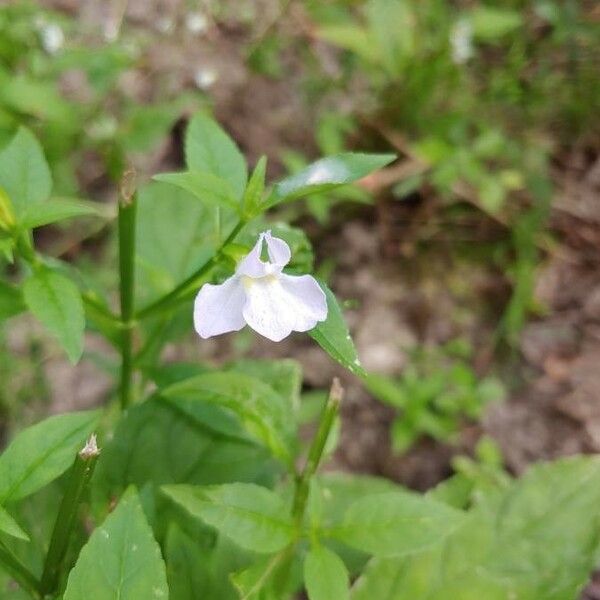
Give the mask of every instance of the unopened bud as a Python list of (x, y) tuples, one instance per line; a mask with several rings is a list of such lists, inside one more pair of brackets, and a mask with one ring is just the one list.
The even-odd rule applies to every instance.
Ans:
[(79, 453), (79, 456), (84, 460), (88, 460), (92, 458), (96, 457), (100, 454), (100, 450), (97, 445), (97, 439), (95, 434), (92, 434), (87, 441), (85, 445)]
[(126, 206), (131, 203), (136, 191), (137, 175), (135, 169), (129, 168), (123, 174), (120, 184), (120, 202)]
[(334, 403), (339, 405), (343, 399), (344, 390), (338, 378), (334, 376), (330, 390), (330, 401)]

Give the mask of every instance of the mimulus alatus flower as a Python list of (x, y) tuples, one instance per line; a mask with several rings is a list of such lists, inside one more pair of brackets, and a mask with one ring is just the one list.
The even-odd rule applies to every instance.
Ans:
[[(293, 331), (304, 332), (313, 328), (327, 317), (327, 304), (325, 295), (315, 279), (310, 275), (294, 276), (283, 273), (283, 268), (289, 263), (291, 256), (290, 248), (284, 240), (274, 237), (268, 232), (261, 233), (255, 247), (239, 263), (234, 275), (219, 285), (205, 284), (200, 290), (195, 300), (194, 311), (194, 328), (203, 339), (224, 333), (242, 329), (246, 324), (263, 336), (273, 341), (281, 341)], [(264, 242), (267, 248), (268, 262), (261, 259)]]

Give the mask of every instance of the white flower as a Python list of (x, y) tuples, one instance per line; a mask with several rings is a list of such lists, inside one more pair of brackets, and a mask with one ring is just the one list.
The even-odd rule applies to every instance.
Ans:
[[(242, 329), (246, 324), (263, 336), (273, 341), (281, 341), (293, 331), (305, 332), (313, 328), (327, 317), (327, 304), (325, 295), (315, 279), (310, 275), (294, 276), (285, 274), (281, 271), (290, 262), (291, 252), (286, 242), (273, 236), (268, 232), (261, 233), (255, 246), (238, 265), (234, 275), (219, 285), (205, 284), (200, 290), (195, 300), (194, 311), (194, 323), (196, 331), (204, 339), (224, 333)], [(268, 261), (262, 261), (261, 255), (266, 241)]]
[(194, 75), (194, 82), (197, 87), (202, 90), (207, 90), (217, 81), (218, 77), (217, 71), (211, 68), (199, 68)]
[(62, 28), (57, 23), (48, 23), (43, 25), (40, 29), (41, 42), (44, 49), (47, 53), (52, 55), (57, 53), (63, 46), (65, 38)]
[(193, 34), (200, 34), (206, 31), (208, 24), (208, 19), (203, 13), (199, 12), (192, 12), (186, 15), (185, 24), (188, 30)]
[(450, 36), (450, 42), (452, 54), (452, 59), (455, 64), (465, 64), (471, 57), (472, 59), (474, 53), (472, 41), (473, 35), (472, 27), (469, 21), (465, 19), (461, 19), (456, 22), (451, 31)]

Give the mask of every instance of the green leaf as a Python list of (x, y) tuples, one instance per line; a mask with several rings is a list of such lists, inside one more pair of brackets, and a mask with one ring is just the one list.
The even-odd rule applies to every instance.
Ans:
[(6, 192), (14, 207), (17, 219), (24, 213), (25, 209), (48, 199), (52, 188), (52, 181), (50, 171), (39, 142), (28, 129), (21, 127), (10, 143), (0, 154), (0, 186)]
[(61, 475), (72, 463), (78, 450), (82, 448), (86, 440), (93, 431), (98, 415), (98, 411), (86, 411), (53, 416), (20, 432), (0, 457), (0, 503), (14, 502), (35, 492)]
[(349, 600), (349, 576), (346, 568), (339, 556), (324, 546), (319, 546), (310, 550), (305, 559), (304, 568), (304, 578), (309, 600)]
[(290, 444), (294, 434), (294, 420), (291, 406), (288, 401), (263, 382), (243, 373), (226, 372), (202, 374), (174, 384), (162, 390), (161, 395), (165, 397), (202, 403), (210, 403), (228, 409), (238, 416), (246, 429), (272, 451), (275, 456), (290, 464), (291, 460)]
[(245, 433), (237, 423), (213, 405), (153, 398), (131, 408), (119, 423), (113, 437), (102, 450), (95, 472), (92, 492), (95, 505), (99, 506), (122, 493), (131, 483), (139, 487), (172, 483), (189, 483), (205, 485), (235, 481), (250, 481), (271, 484), (273, 479), (274, 463), (266, 450), (244, 437)]
[(258, 215), (261, 211), (262, 199), (265, 187), (265, 181), (267, 160), (266, 156), (262, 156), (257, 163), (248, 183), (242, 199), (242, 205), (244, 214), (250, 219)]
[(394, 161), (396, 156), (392, 154), (374, 154), (342, 153), (318, 160), (299, 172), (284, 179), (275, 185), (268, 205), (273, 206), (284, 201), (288, 201), (318, 192), (321, 192), (354, 182)]
[(208, 172), (230, 183), (237, 199), (241, 198), (246, 186), (247, 176), (247, 168), (245, 160), (235, 143), (228, 135), (214, 120), (200, 113), (193, 117), (188, 126), (185, 139), (185, 154), (187, 167), (191, 171)]
[(492, 42), (518, 28), (523, 24), (522, 16), (516, 11), (502, 8), (497, 8), (490, 6), (479, 6), (470, 11), (470, 19), (474, 37), (479, 40), (488, 42)]
[(29, 541), (29, 537), (23, 530), (11, 515), (0, 505), (0, 531), (9, 535), (25, 541)]
[(163, 490), (169, 497), (182, 506), (194, 516), (214, 527), (243, 548), (261, 553), (275, 553), (293, 541), (296, 532), (282, 499), (269, 489), (252, 484), (233, 483), (219, 486), (197, 487), (186, 485), (177, 485), (163, 486)]
[(160, 548), (154, 538), (136, 493), (131, 491), (122, 498), (114, 512), (109, 515), (103, 524), (93, 532), (89, 540), (82, 549), (76, 564), (69, 575), (64, 600), (86, 600), (90, 598), (97, 600), (167, 600), (169, 594), (167, 585), (165, 565), (161, 556)]
[(335, 527), (329, 532), (332, 536), (358, 549), (375, 555), (386, 556), (399, 556), (418, 552), (438, 542), (458, 528), (464, 520), (462, 513), (445, 505), (406, 491), (395, 491), (367, 496), (353, 503), (346, 512), (342, 523), (339, 527)]
[(136, 296), (140, 302), (147, 302), (159, 295), (170, 291), (213, 255), (218, 241), (213, 236), (213, 208), (209, 209), (188, 191), (168, 184), (155, 182), (140, 188), (138, 195), (136, 250)]
[(22, 294), (20, 289), (0, 280), (0, 322), (18, 314), (22, 312), (26, 309)]
[(79, 290), (71, 280), (56, 272), (46, 268), (41, 268), (36, 271), (25, 281), (23, 289), (25, 302), (30, 310), (49, 331), (55, 335), (61, 345), (65, 350), (71, 362), (76, 363), (81, 356), (83, 349), (85, 321), (83, 304)]
[(326, 295), (328, 308), (328, 312), (327, 319), (308, 332), (309, 334), (331, 357), (353, 373), (361, 377), (366, 374), (360, 363), (354, 344), (350, 336), (348, 328), (337, 300), (332, 292), (323, 282), (319, 282)]
[(171, 184), (186, 190), (192, 194), (208, 206), (218, 207), (223, 206), (239, 211), (240, 205), (230, 184), (225, 180), (209, 172), (193, 171), (178, 173), (167, 173), (154, 176), (153, 180)]
[(104, 216), (98, 205), (94, 203), (78, 200), (62, 199), (53, 199), (46, 203), (32, 207), (27, 207), (19, 221), (19, 225), (25, 229), (31, 229), (68, 219), (76, 217), (94, 216), (97, 217)]

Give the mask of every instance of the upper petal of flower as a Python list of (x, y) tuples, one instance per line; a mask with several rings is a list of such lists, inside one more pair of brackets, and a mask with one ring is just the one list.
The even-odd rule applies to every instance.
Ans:
[(204, 339), (227, 332), (240, 330), (244, 327), (245, 321), (242, 312), (246, 299), (243, 285), (238, 276), (233, 276), (219, 285), (205, 284), (200, 290), (196, 297), (194, 305), (194, 325), (197, 332)]
[[(267, 231), (260, 234), (256, 244), (244, 259), (239, 264), (236, 271), (237, 274), (255, 278), (264, 277), (268, 275), (280, 273), (284, 266), (289, 263), (291, 256), (290, 248), (284, 240), (272, 236), (271, 232)], [(261, 256), (264, 242), (266, 242), (269, 261), (262, 261)]]
[(243, 311), (244, 318), (249, 326), (262, 335), (273, 341), (280, 341), (286, 337), (293, 331), (307, 331), (311, 329), (320, 321), (325, 320), (327, 313), (327, 307), (325, 295), (314, 278), (308, 275), (298, 277), (282, 274), (257, 279), (248, 279), (244, 280), (247, 298)]

